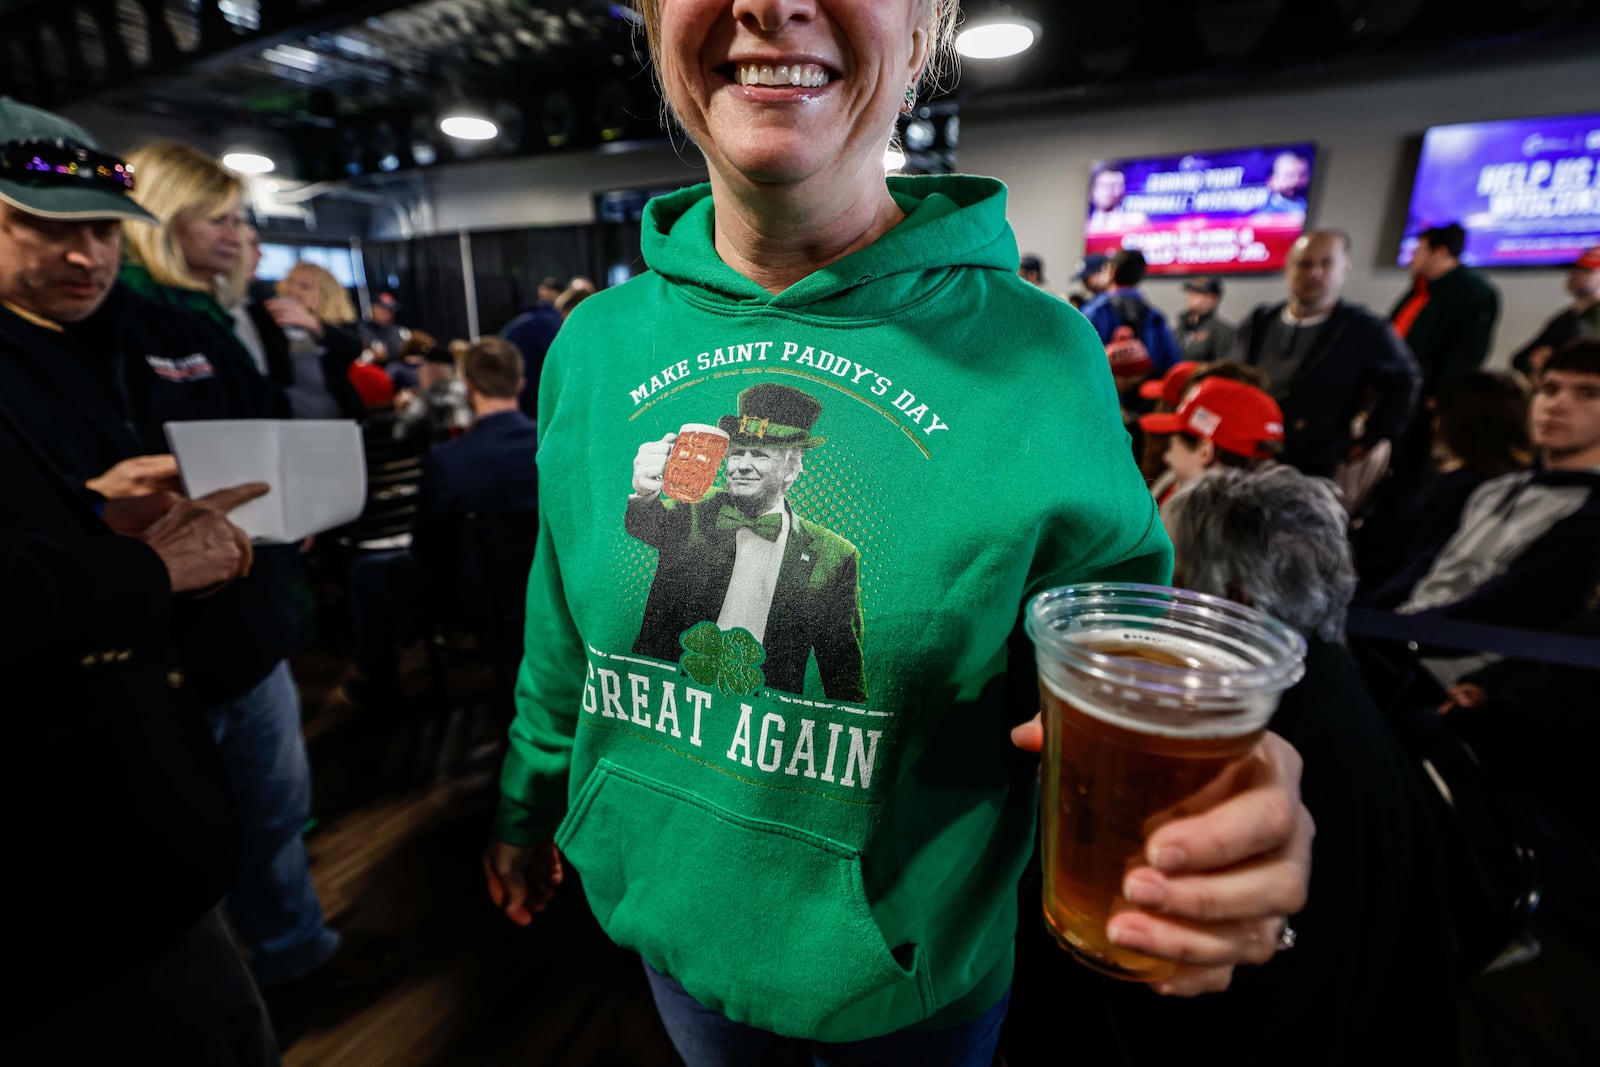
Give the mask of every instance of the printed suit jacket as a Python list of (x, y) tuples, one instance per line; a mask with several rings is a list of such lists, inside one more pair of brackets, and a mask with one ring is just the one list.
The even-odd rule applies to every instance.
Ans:
[[(808, 659), (814, 653), (826, 697), (860, 704), (867, 699), (862, 657), (863, 626), (858, 583), (859, 551), (849, 541), (790, 510), (791, 524), (762, 644), (767, 656), (761, 665), (767, 689), (803, 693)], [(634, 653), (677, 663), (685, 651), (678, 638), (697, 623), (717, 620), (731, 578), (735, 555), (735, 531), (718, 529), (716, 518), (727, 497), (719, 488), (695, 505), (656, 496), (629, 498), (625, 525), (630, 535), (658, 550), (659, 558)]]

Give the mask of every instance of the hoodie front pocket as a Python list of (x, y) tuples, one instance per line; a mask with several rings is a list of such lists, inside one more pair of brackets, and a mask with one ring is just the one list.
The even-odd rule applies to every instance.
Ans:
[(638, 950), (658, 969), (677, 979), (696, 1000), (738, 1021), (781, 1034), (830, 1041), (852, 1040), (881, 1033), (886, 1019), (903, 1025), (926, 1017), (931, 999), (921, 948), (911, 945), (892, 953), (869, 910), (857, 850), (784, 824), (745, 817), (688, 792), (602, 760), (591, 774), (558, 833), (557, 844), (580, 873), (594, 914), (615, 942)]

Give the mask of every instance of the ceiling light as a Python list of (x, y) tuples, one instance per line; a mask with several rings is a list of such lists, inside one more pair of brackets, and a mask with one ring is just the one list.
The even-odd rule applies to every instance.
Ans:
[(271, 63), (309, 73), (316, 73), (321, 67), (321, 57), (315, 52), (304, 48), (286, 44), (272, 47), (262, 52), (261, 57)]
[(964, 57), (974, 59), (1001, 59), (1019, 54), (1030, 48), (1038, 38), (1040, 30), (1039, 24), (1033, 20), (1010, 15), (1005, 15), (966, 25), (956, 39), (956, 49)]
[(452, 114), (439, 120), (439, 129), (447, 135), (460, 140), (477, 141), (490, 140), (497, 136), (499, 130), (495, 123), (481, 116), (465, 114)]
[(223, 165), (229, 169), (241, 174), (254, 175), (265, 174), (274, 171), (276, 166), (274, 160), (267, 156), (258, 153), (246, 151), (233, 151), (225, 154), (222, 158)]
[(884, 168), (886, 172), (898, 171), (906, 165), (906, 156), (900, 149), (894, 146), (890, 146), (886, 150), (883, 158)]

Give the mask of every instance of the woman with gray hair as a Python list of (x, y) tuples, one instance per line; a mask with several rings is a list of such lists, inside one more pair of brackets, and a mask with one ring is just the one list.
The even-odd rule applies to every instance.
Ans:
[(1358, 581), (1345, 525), (1348, 517), (1331, 482), (1301, 475), (1291, 467), (1277, 466), (1254, 474), (1242, 469), (1218, 469), (1186, 486), (1170, 499), (1162, 513), (1181, 565), (1176, 583), (1198, 591), (1222, 595), (1265, 611), (1312, 638), (1335, 642), (1342, 640), (1346, 613)]
[[(1206, 1012), (1145, 997), (1128, 1003), (1129, 1020), (1139, 1019), (1137, 1049), (1129, 1048), (1129, 1063), (1170, 1061), (1174, 1053), (1204, 1044), (1196, 1028), (1221, 1036), (1247, 1029), (1274, 1047), (1293, 1049), (1296, 1063), (1355, 1063), (1365, 1049), (1380, 1047), (1397, 1061), (1451, 1063), (1457, 1056), (1450, 964), (1451, 950), (1443, 918), (1446, 897), (1416, 769), (1364, 689), (1358, 667), (1343, 643), (1344, 619), (1356, 582), (1343, 508), (1331, 483), (1279, 465), (1260, 472), (1217, 469), (1184, 486), (1163, 508), (1163, 519), (1176, 549), (1176, 584), (1255, 606), (1301, 631), (1308, 644), (1304, 679), (1284, 696), (1270, 726), (1304, 756), (1302, 795), (1316, 822), (1309, 904), (1295, 919), (1299, 947), (1263, 968), (1238, 970), (1231, 990)], [(1120, 986), (1105, 996), (1125, 996)]]

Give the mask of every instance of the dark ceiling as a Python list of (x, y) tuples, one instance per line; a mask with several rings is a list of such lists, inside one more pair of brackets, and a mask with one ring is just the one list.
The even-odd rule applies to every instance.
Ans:
[[(221, 137), (250, 135), (288, 143), (306, 179), (345, 178), (487, 154), (532, 154), (659, 137), (658, 104), (623, 5), (599, 0), (152, 0), (0, 0), (0, 91), (49, 107), (92, 102), (139, 114), (176, 118)], [(964, 63), (958, 97), (964, 108), (1087, 107), (1161, 93), (1220, 92), (1276, 80), (1349, 77), (1403, 65), (1458, 69), (1508, 51), (1600, 49), (1600, 0), (1126, 0), (1092, 7), (1055, 0), (1012, 0), (1011, 7), (1042, 25), (1040, 46), (1013, 61)], [(497, 119), (503, 134), (484, 147), (442, 138), (434, 125), (441, 108), (469, 104)], [(992, 5), (968, 0), (967, 17), (977, 19)]]

